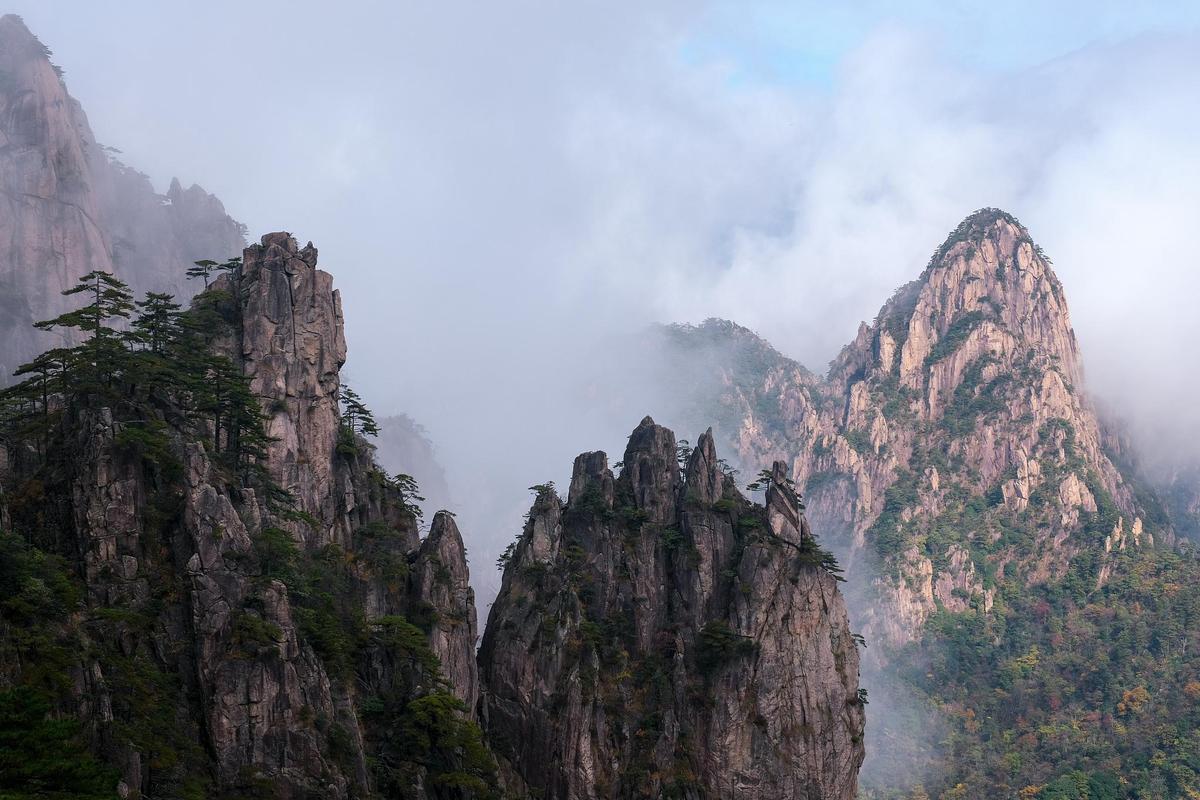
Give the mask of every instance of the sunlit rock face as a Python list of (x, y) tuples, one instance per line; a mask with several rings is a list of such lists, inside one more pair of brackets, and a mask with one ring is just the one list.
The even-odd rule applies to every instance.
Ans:
[[(1109, 575), (1104, 554), (1119, 548), (1172, 540), (1173, 529), (1153, 493), (1139, 491), (1128, 448), (1098, 415), (1085, 390), (1083, 367), (1062, 287), (1049, 261), (1022, 225), (1008, 213), (985, 208), (966, 219), (938, 249), (920, 278), (898, 290), (833, 362), (825, 379), (814, 376), (744, 329), (717, 321), (669, 330), (667, 336), (707, 354), (717, 388), (705, 401), (723, 422), (719, 436), (735, 448), (737, 462), (753, 470), (784, 459), (805, 496), (813, 526), (826, 532), (851, 567), (863, 562), (880, 576), (857, 603), (867, 639), (897, 646), (913, 639), (934, 609), (990, 608), (1000, 579), (1036, 582), (1063, 575), (1077, 555), (1089, 559), (1088, 579), (1098, 584)], [(884, 657), (887, 649), (874, 649), (871, 657)]]
[(6, 381), (14, 368), (59, 340), (31, 329), (32, 322), (58, 315), (72, 307), (73, 300), (60, 294), (93, 268), (113, 272), (140, 293), (150, 290), (189, 296), (202, 287), (189, 286), (183, 273), (193, 261), (208, 258), (222, 260), (239, 254), (244, 245), (244, 228), (228, 216), (219, 201), (196, 186), (186, 189), (174, 180), (165, 196), (155, 192), (146, 176), (116, 160), (113, 151), (97, 144), (80, 104), (68, 92), (46, 49), (15, 15), (0, 16), (0, 382)]
[(549, 487), (540, 487), (524, 531), (509, 554), (501, 591), (491, 610), (479, 656), (482, 688), (481, 715), (487, 736), (515, 790), (551, 798), (606, 798), (623, 796), (853, 798), (863, 754), (864, 711), (858, 693), (858, 653), (835, 577), (806, 555), (813, 540), (781, 463), (768, 491), (766, 509), (744, 499), (717, 458), (711, 431), (701, 436), (691, 453), (678, 453), (674, 434), (647, 418), (632, 432), (619, 473), (614, 475), (603, 452), (584, 453), (577, 458), (566, 503)]

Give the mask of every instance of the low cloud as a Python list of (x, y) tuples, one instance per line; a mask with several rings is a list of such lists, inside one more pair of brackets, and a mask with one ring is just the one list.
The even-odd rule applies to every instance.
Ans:
[(174, 173), (214, 191), (255, 232), (285, 228), (315, 242), (344, 295), (351, 355), (347, 376), (380, 414), (407, 412), (426, 427), (444, 464), (484, 601), (494, 592), (493, 558), (519, 530), (530, 484), (566, 477), (573, 454), (598, 447), (619, 453), (628, 432), (646, 412), (671, 425), (679, 404), (645, 365), (642, 332), (649, 323), (726, 316), (754, 329), (818, 372), (897, 286), (916, 276), (942, 238), (975, 207), (1000, 205), (1020, 217), (1054, 260), (1067, 291), (1093, 388), (1143, 435), (1159, 463), (1196, 457), (1200, 419), (1192, 343), (1200, 337), (1200, 317), (1190, 308), (1200, 283), (1191, 231), (1200, 213), (1199, 37), (1195, 33), (1111, 39), (1033, 67), (966, 62), (920, 22), (867, 28), (811, 82), (752, 79), (724, 51), (695, 46), (715, 19), (691, 4), (415, 6), (364, 4), (333, 13), (320, 3), (216, 4), (202, 16), (147, 2), (113, 10), (79, 2), (68, 16), (32, 4), (23, 13), (53, 49), (100, 136), (162, 184)]

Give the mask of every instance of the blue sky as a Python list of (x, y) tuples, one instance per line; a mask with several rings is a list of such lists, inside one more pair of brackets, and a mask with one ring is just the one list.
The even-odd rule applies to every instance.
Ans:
[(1010, 70), (1035, 66), (1090, 45), (1111, 43), (1147, 34), (1195, 31), (1200, 25), (1200, 2), (1037, 2), (1027, 0), (996, 3), (951, 1), (940, 2), (771, 2), (758, 3), (719, 2), (708, 10), (681, 48), (687, 59), (724, 61), (732, 65), (739, 79), (773, 83), (832, 84), (840, 60), (874, 31), (883, 26), (903, 26), (930, 38), (932, 45), (967, 64), (987, 69)]

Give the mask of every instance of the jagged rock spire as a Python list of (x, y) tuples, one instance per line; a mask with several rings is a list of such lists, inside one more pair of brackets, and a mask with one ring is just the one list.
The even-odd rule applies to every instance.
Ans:
[(237, 296), (242, 324), (238, 340), (233, 344), (254, 393), (263, 400), (271, 442), (267, 446), (269, 470), (280, 486), (292, 494), (299, 509), (317, 519), (318, 530), (305, 532), (323, 542), (337, 538), (333, 532), (339, 499), (335, 491), (337, 464), (333, 456), (337, 446), (340, 414), (339, 405), (340, 369), (347, 358), (340, 295), (333, 287), (333, 276), (317, 267), (317, 249), (310, 244), (301, 249), (289, 232), (264, 234), (260, 243), (244, 249), (241, 271), (218, 281), (217, 287)]
[(636, 507), (646, 513), (650, 519), (663, 524), (671, 524), (675, 518), (674, 500), (679, 484), (679, 474), (675, 437), (672, 431), (655, 423), (651, 416), (646, 416), (631, 435), (624, 455), (624, 469), (621, 477), (630, 482)]
[(809, 533), (803, 519), (802, 510), (786, 462), (776, 460), (772, 465), (770, 482), (767, 487), (765, 500), (770, 528), (776, 536), (799, 545), (803, 536)]
[(475, 650), (478, 631), (474, 592), (471, 586), (465, 546), (453, 514), (444, 510), (435, 514), (428, 535), (420, 545), (413, 568), (415, 579), (412, 589), (415, 602), (428, 604), (437, 611), (437, 617), (431, 624), (430, 645), (452, 690), (472, 710), (478, 697), (478, 670), (475, 657)]
[(590, 486), (595, 486), (603, 502), (611, 509), (614, 498), (614, 478), (608, 467), (606, 454), (602, 451), (594, 451), (581, 454), (575, 459), (568, 495), (568, 503), (577, 503)]
[(767, 510), (750, 504), (722, 473), (710, 430), (701, 435), (680, 481), (674, 434), (646, 417), (631, 435), (623, 470), (615, 482), (616, 509), (596, 502), (595, 487), (604, 495), (610, 475), (601, 452), (583, 453), (576, 460), (566, 508), (552, 492), (540, 492), (505, 570), (502, 589), (491, 609), (480, 652), (482, 720), (514, 794), (590, 800), (628, 796), (660, 796), (687, 788), (685, 795), (755, 799), (792, 797), (851, 800), (862, 752), (863, 709), (858, 693), (858, 656), (834, 576), (760, 534), (769, 517), (785, 520), (785, 537), (798, 544), (804, 526), (783, 465), (777, 465)]
[(700, 503), (711, 504), (719, 501), (724, 493), (726, 480), (717, 457), (711, 426), (699, 438), (689, 457), (685, 478), (685, 495)]

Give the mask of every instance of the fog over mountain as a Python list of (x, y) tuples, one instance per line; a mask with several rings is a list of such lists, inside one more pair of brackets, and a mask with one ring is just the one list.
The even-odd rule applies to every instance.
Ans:
[(1030, 4), (982, 20), (955, 11), (937, 19), (921, 4), (898, 16), (767, 6), (754, 15), (719, 4), (424, 7), (360, 3), (332, 12), (318, 3), (209, 4), (203, 15), (163, 4), (10, 3), (54, 51), (101, 142), (117, 145), (162, 188), (172, 174), (203, 183), (252, 234), (285, 228), (316, 244), (343, 292), (351, 357), (345, 375), (380, 416), (405, 412), (426, 428), (443, 465), (485, 604), (492, 593), (491, 561), (519, 529), (525, 487), (554, 477), (582, 449), (622, 451), (631, 413), (674, 425), (680, 411), (649, 366), (639, 380), (614, 368), (642, 346), (647, 324), (721, 316), (750, 327), (818, 373), (895, 288), (917, 275), (947, 231), (975, 207), (998, 206), (1017, 214), (1049, 254), (1067, 290), (1090, 383), (1166, 464), (1196, 459), (1200, 418), (1192, 344), (1200, 335), (1200, 319), (1191, 308), (1200, 286), (1191, 228), (1199, 210), (1200, 35), (1194, 10), (1166, 5), (1141, 16), (1112, 5), (1071, 3), (1047, 13)]

